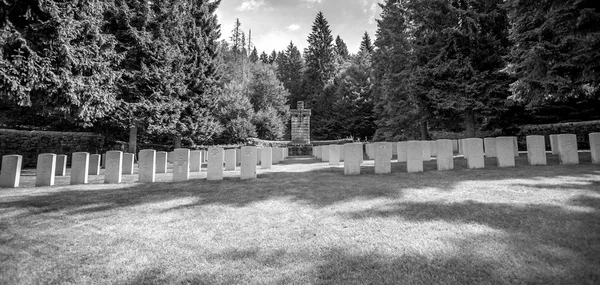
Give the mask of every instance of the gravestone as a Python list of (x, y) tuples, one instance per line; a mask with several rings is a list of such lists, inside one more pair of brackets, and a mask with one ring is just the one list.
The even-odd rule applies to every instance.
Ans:
[(130, 153), (124, 153), (123, 156), (123, 166), (122, 168), (123, 174), (133, 174), (134, 166), (134, 154)]
[(237, 150), (235, 149), (226, 149), (225, 152), (225, 171), (235, 171), (236, 169), (236, 154)]
[(336, 165), (336, 166), (340, 164), (340, 151), (341, 153), (340, 146), (338, 145), (330, 145), (329, 148), (329, 165)]
[(344, 165), (344, 175), (356, 175), (360, 174), (360, 168), (361, 160), (363, 149), (362, 143), (348, 143), (343, 145), (344, 149), (345, 156)]
[(590, 149), (591, 153), (592, 161), (593, 164), (600, 164), (600, 133), (590, 133), (589, 136)]
[(106, 154), (102, 154), (101, 157), (101, 168), (105, 168), (106, 166)]
[(403, 141), (404, 142), (398, 142), (397, 145), (397, 158), (398, 162), (406, 162), (407, 160), (407, 142)]
[(114, 184), (121, 183), (122, 181), (123, 151), (109, 151), (105, 154), (106, 160), (104, 178), (104, 183), (109, 184)]
[(55, 181), (56, 159), (56, 154), (39, 154), (38, 156), (36, 168), (36, 179), (35, 186), (53, 186)]
[(169, 163), (173, 163), (173, 161), (174, 151), (170, 151), (172, 152), (168, 152), (167, 157), (167, 162)]
[(431, 159), (431, 150), (429, 141), (421, 141), (422, 145), (422, 161), (430, 161)]
[(374, 161), (375, 174), (384, 174), (391, 173), (391, 168), (392, 148), (392, 144), (387, 142), (378, 142), (373, 145), (374, 153), (375, 156)]
[(284, 162), (286, 157), (285, 154), (286, 148), (280, 148), (280, 162)]
[(484, 168), (483, 140), (479, 138), (469, 138), (464, 140), (465, 150), (467, 157), (467, 164), (470, 169)]
[(547, 163), (546, 153), (545, 146), (545, 140), (544, 136), (538, 135), (529, 135), (531, 136), (526, 136), (527, 152), (528, 161), (530, 165), (546, 165)]
[(202, 150), (191, 150), (190, 153), (190, 159), (189, 164), (190, 172), (201, 172), (202, 156)]
[(208, 157), (207, 159), (208, 153), (208, 151), (206, 150), (201, 150), (202, 160), (201, 158), (202, 163), (207, 163), (208, 161)]
[(261, 169), (271, 169), (272, 167), (272, 148), (270, 147), (264, 147), (261, 151)]
[(370, 143), (366, 144), (366, 150), (367, 156), (369, 160), (373, 160), (375, 155), (374, 154), (374, 145), (373, 143)]
[(340, 162), (345, 160), (345, 150), (344, 145), (339, 145), (340, 149)]
[(89, 163), (90, 163), (89, 170), (89, 175), (100, 175), (100, 171), (101, 167), (100, 165), (101, 161), (101, 155), (99, 154), (90, 154)]
[(485, 157), (489, 158), (493, 158), (497, 156), (496, 151), (496, 138), (491, 138), (487, 137), (489, 138), (484, 138), (484, 147)]
[(414, 172), (423, 172), (423, 143), (420, 141), (407, 141), (407, 172), (411, 173)]
[(365, 146), (366, 147), (364, 143), (359, 143), (360, 145), (360, 150), (359, 157), (361, 166), (362, 165), (364, 161), (365, 150)]
[(557, 134), (553, 134), (548, 137), (550, 137), (551, 151), (553, 155), (557, 155), (559, 154), (558, 147), (558, 136)]
[(2, 165), (0, 171), (0, 187), (9, 188), (15, 188), (19, 186), (20, 182), (20, 178), (22, 162), (22, 155), (3, 155), (2, 158)]
[(577, 139), (575, 134), (559, 134), (557, 140), (558, 153), (559, 157), (560, 164), (579, 164), (578, 151), (577, 143)]
[(321, 157), (322, 162), (328, 162), (329, 160), (329, 146), (327, 145), (321, 146), (322, 148), (322, 159)]
[(454, 168), (453, 157), (453, 145), (451, 140), (443, 139), (436, 141), (437, 157), (436, 161), (438, 170), (450, 170)]
[(223, 180), (223, 173), (224, 153), (224, 149), (219, 147), (209, 147), (208, 152), (207, 175), (207, 180), (211, 181), (218, 180)]
[(56, 160), (56, 176), (65, 176), (66, 174), (67, 159), (67, 155), (57, 155)]
[(280, 158), (281, 153), (279, 149), (279, 147), (272, 147), (271, 151), (272, 153), (272, 164), (277, 164), (279, 163), (281, 159)]
[(240, 149), (241, 157), (241, 165), (240, 176), (241, 180), (251, 179), (255, 179), (257, 176), (257, 164), (256, 160), (257, 156), (257, 148), (253, 146), (245, 146)]
[(498, 167), (515, 167), (514, 144), (514, 137), (496, 137), (496, 149), (497, 163)]
[(84, 184), (88, 183), (89, 159), (89, 153), (85, 152), (76, 152), (72, 154), (71, 170), (70, 185)]
[(291, 143), (296, 144), (310, 144), (310, 123), (311, 109), (304, 109), (304, 101), (297, 101), (297, 109), (293, 110), (290, 110), (291, 124)]
[(156, 154), (156, 173), (167, 173), (167, 152), (161, 151), (157, 151)]
[(236, 148), (235, 151), (236, 154), (235, 159), (235, 165), (238, 166), (236, 165), (241, 165), (241, 150), (240, 148)]
[(437, 157), (437, 141), (429, 141), (430, 145), (430, 153), (431, 157)]
[(318, 159), (321, 159), (322, 148), (320, 146), (317, 146), (313, 147), (314, 152), (314, 156)]
[(146, 150), (141, 150), (139, 154), (138, 168), (138, 178), (139, 182), (155, 182), (156, 164), (156, 151), (148, 149)]
[(176, 182), (185, 181), (189, 180), (190, 170), (190, 150), (185, 148), (176, 148), (173, 153), (173, 181)]
[(513, 136), (513, 141), (514, 149), (513, 147), (514, 155), (515, 157), (519, 157), (518, 140), (516, 136), (514, 138)]

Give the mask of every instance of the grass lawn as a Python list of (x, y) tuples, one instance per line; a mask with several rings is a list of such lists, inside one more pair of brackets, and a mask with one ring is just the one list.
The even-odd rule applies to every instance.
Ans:
[(367, 161), (360, 176), (343, 176), (343, 166), (331, 166), (310, 158), (291, 158), (267, 171), (260, 170), (257, 180), (239, 181), (238, 172), (226, 172), (225, 181), (207, 182), (205, 172), (192, 174), (189, 182), (172, 183), (170, 174), (158, 174), (156, 184), (137, 184), (137, 175), (127, 175), (121, 185), (103, 185), (103, 176), (91, 176), (89, 185), (70, 186), (68, 177), (58, 178), (55, 187), (33, 187), (35, 178), (33, 171), (24, 171), (20, 189), (0, 189), (0, 284), (600, 284), (600, 166), (590, 164), (590, 153), (580, 153), (581, 165), (558, 165), (556, 156), (549, 155), (549, 166), (528, 166), (526, 155), (521, 153), (515, 168), (496, 168), (494, 159), (486, 159), (486, 169), (468, 170), (464, 158), (455, 158), (456, 170), (435, 172), (435, 161), (427, 162), (424, 173), (407, 174), (405, 163), (393, 163), (391, 175), (373, 174), (373, 161)]

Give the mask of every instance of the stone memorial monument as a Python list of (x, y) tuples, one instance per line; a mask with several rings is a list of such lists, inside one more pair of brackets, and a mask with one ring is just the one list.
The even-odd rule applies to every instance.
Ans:
[(47, 154), (39, 154), (38, 156), (36, 170), (36, 179), (35, 186), (53, 186), (55, 181), (56, 159), (56, 154), (51, 154), (45, 153)]

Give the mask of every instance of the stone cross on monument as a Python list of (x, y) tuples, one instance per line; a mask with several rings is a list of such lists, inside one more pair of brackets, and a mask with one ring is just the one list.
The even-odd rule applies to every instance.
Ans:
[(311, 109), (304, 109), (304, 101), (297, 101), (297, 109), (291, 110), (291, 139), (293, 144), (310, 144), (310, 121)]

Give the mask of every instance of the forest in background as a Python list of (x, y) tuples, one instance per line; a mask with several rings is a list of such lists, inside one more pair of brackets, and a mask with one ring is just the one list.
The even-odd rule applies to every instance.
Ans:
[[(380, 140), (430, 139), (432, 132), (462, 133), (466, 137), (476, 136), (480, 132), (510, 133), (518, 125), (599, 119), (600, 99), (600, 4), (592, 0), (545, 1), (463, 0), (388, 0), (383, 2), (376, 35), (363, 34), (360, 49), (352, 54), (342, 39), (335, 35), (323, 13), (317, 13), (307, 38), (308, 47), (301, 52), (292, 41), (282, 52), (252, 45), (251, 31), (247, 33), (238, 19), (232, 31), (221, 31), (215, 12), (221, 1), (195, 0), (140, 1), (108, 0), (41, 1), (3, 0), (0, 4), (0, 127), (23, 129), (92, 131), (113, 139), (126, 140), (130, 126), (138, 127), (138, 139), (145, 142), (170, 144), (174, 138), (180, 138), (187, 144), (238, 143), (250, 137), (272, 140), (289, 139), (289, 110), (302, 100), (311, 111), (311, 138), (320, 140), (346, 138)], [(228, 33), (227, 40), (221, 40), (221, 33)]]

